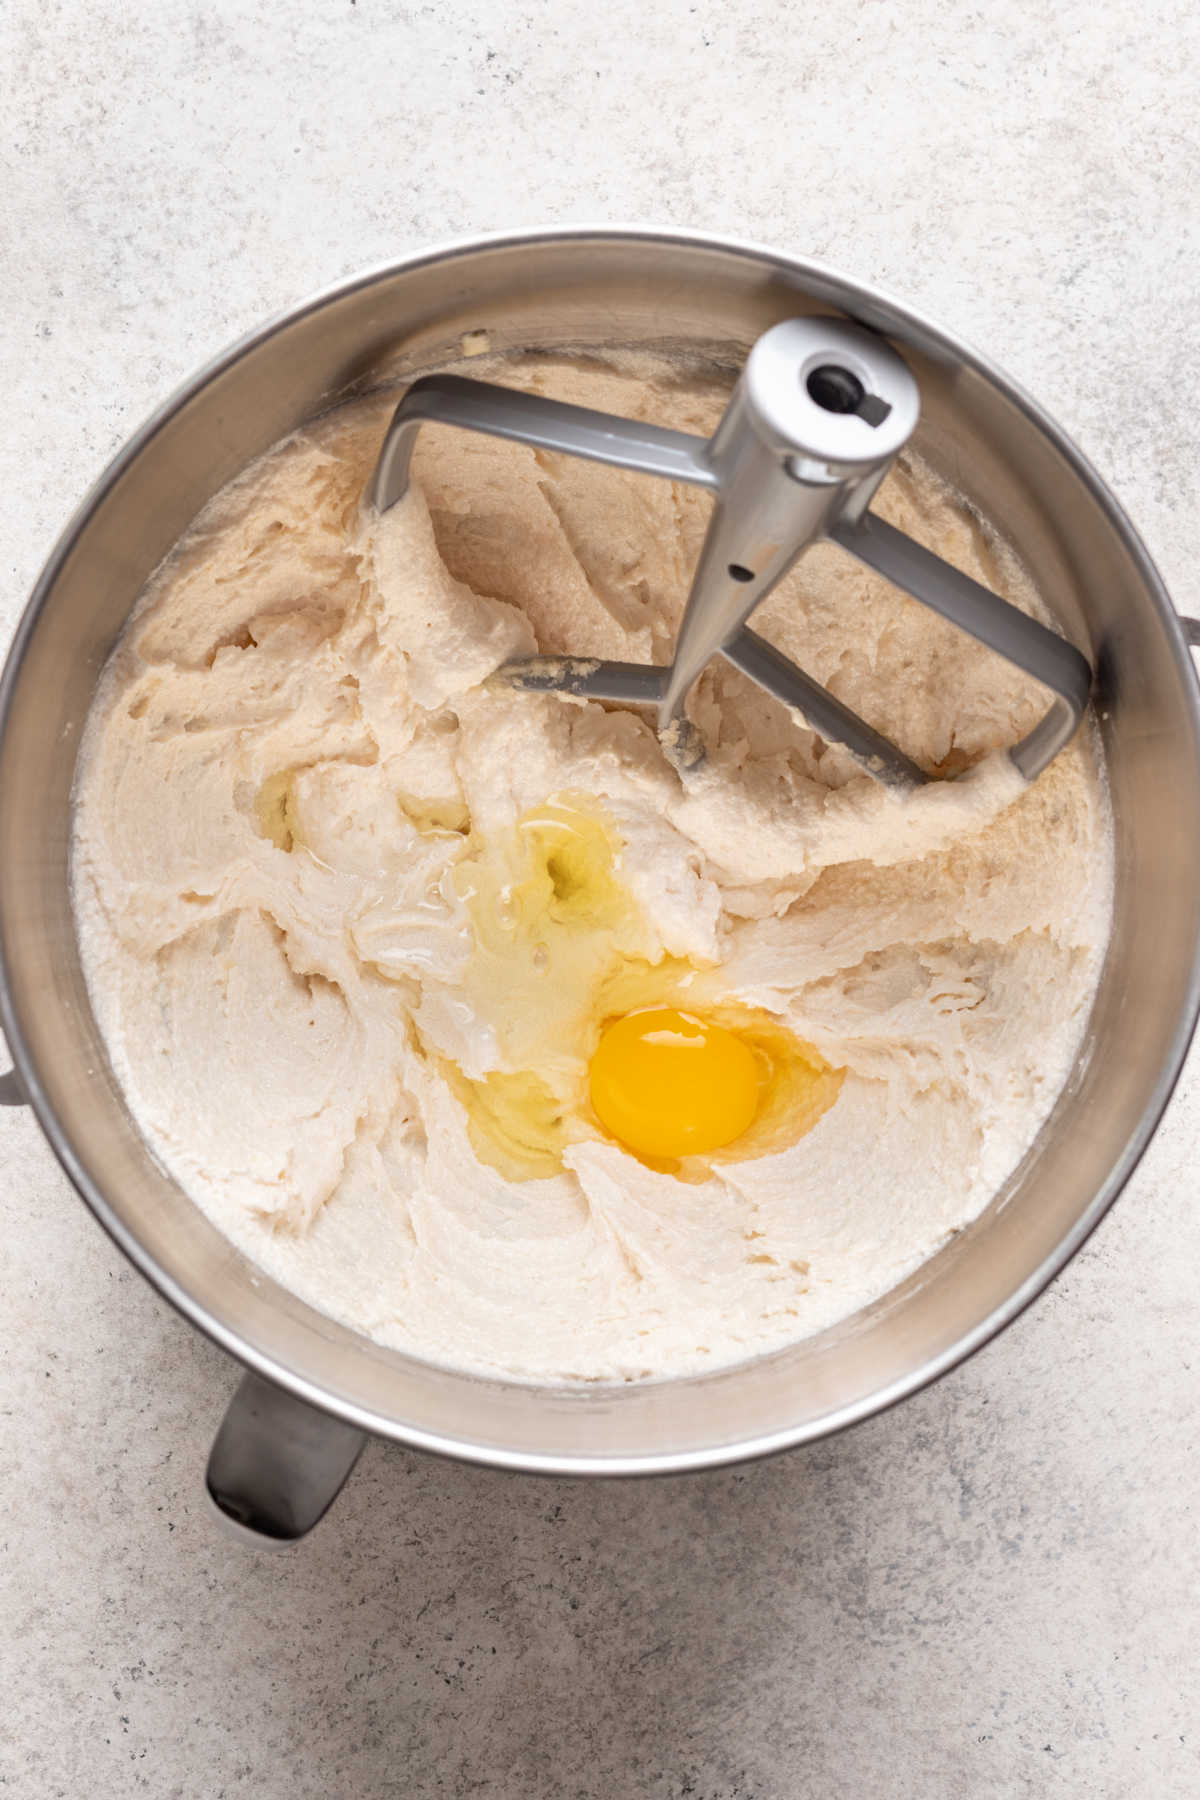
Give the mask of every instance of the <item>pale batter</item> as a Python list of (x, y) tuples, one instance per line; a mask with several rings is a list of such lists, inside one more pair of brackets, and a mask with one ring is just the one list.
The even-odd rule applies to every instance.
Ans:
[[(1017, 672), (831, 547), (813, 549), (755, 617), (755, 626), (930, 770), (971, 773), (900, 802), (726, 666), (707, 671), (690, 707), (710, 750), (698, 772), (676, 774), (643, 715), (488, 684), (504, 659), (536, 651), (662, 661), (669, 650), (710, 505), (696, 490), (436, 427), (421, 435), (410, 495), (381, 522), (364, 519), (359, 502), (393, 400), (351, 408), (285, 442), (215, 500), (149, 587), (102, 681), (79, 770), (75, 855), (77, 917), (89, 989), (116, 1069), (147, 1141), (177, 1180), (248, 1255), (312, 1304), (385, 1342), (449, 1364), (549, 1381), (683, 1374), (777, 1347), (839, 1319), (889, 1289), (980, 1210), (1019, 1162), (1051, 1108), (1079, 1047), (1109, 931), (1112, 847), (1097, 757), (1086, 733), (1027, 791), (1002, 753), (1044, 710), (1045, 696)], [(608, 1137), (587, 1105), (587, 1062), (608, 1013), (666, 1002), (694, 1005), (784, 1046), (775, 1111), (725, 1154), (652, 1167)], [(700, 373), (628, 358), (572, 365), (530, 360), (471, 371), (606, 410), (707, 433), (728, 390)], [(874, 504), (885, 517), (1028, 610), (1040, 610), (1025, 577), (981, 525), (911, 459), (901, 461)], [(565, 832), (575, 858), (566, 882), (551, 851)]]

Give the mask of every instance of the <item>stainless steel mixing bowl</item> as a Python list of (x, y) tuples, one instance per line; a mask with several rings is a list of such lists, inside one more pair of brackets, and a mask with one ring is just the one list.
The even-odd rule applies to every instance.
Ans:
[[(697, 235), (612, 229), (550, 231), (455, 244), (349, 280), (257, 332), (201, 372), (147, 423), (107, 470), (56, 547), (20, 624), (0, 689), (0, 1013), (15, 1064), (4, 1097), (27, 1098), (71, 1179), (115, 1240), (169, 1301), (250, 1369), (215, 1446), (209, 1486), (228, 1514), (279, 1540), (300, 1535), (329, 1502), (367, 1431), (487, 1464), (554, 1473), (619, 1474), (695, 1469), (795, 1446), (867, 1417), (938, 1376), (1011, 1320), (1078, 1248), (1124, 1184), (1155, 1127), (1182, 1064), (1200, 999), (1200, 710), (1185, 637), (1146, 553), (1111, 495), (1062, 432), (996, 369), (906, 308), (820, 267), (747, 245)], [(1016, 545), (1062, 625), (1098, 668), (1097, 708), (1113, 791), (1117, 871), (1115, 930), (1087, 1038), (1067, 1087), (1029, 1155), (984, 1213), (902, 1286), (841, 1325), (766, 1358), (699, 1377), (629, 1386), (550, 1390), (456, 1373), (380, 1347), (309, 1308), (238, 1253), (148, 1155), (109, 1066), (80, 972), (69, 893), (68, 824), (76, 749), (99, 671), (144, 580), (206, 501), (249, 460), (323, 408), (458, 358), (462, 333), (486, 331), (495, 350), (634, 344), (703, 352), (733, 368), (765, 329), (790, 315), (837, 311), (887, 333), (903, 351), (922, 388), (918, 448)]]

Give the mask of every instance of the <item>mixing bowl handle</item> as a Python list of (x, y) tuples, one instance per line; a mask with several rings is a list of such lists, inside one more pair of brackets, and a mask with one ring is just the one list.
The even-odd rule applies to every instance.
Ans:
[(319, 1522), (352, 1471), (366, 1440), (364, 1433), (301, 1400), (250, 1371), (242, 1379), (214, 1439), (206, 1476), (208, 1494), (225, 1521), (260, 1547), (285, 1547), (301, 1538)]
[(1180, 615), (1179, 622), (1186, 640), (1191, 648), (1200, 648), (1200, 619)]
[(0, 1074), (0, 1105), (8, 1106), (27, 1105), (28, 1100), (14, 1069)]

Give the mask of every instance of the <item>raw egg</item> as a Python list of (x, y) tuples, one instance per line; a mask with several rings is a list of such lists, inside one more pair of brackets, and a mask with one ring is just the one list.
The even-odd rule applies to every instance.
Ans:
[(630, 1013), (606, 1026), (590, 1065), (590, 1098), (598, 1119), (610, 1134), (640, 1157), (672, 1160), (724, 1148), (746, 1133), (758, 1112), (766, 1074), (753, 1048), (730, 1030), (675, 1007), (656, 1007)]
[[(663, 956), (657, 934), (622, 876), (623, 840), (616, 821), (589, 796), (561, 791), (524, 813), (506, 830), (471, 834), (449, 880), (469, 916), (473, 946), (453, 1003), (460, 1030), (465, 1025), (473, 1055), (459, 1065), (427, 1044), (462, 1107), (475, 1156), (513, 1182), (550, 1177), (562, 1171), (570, 1147), (603, 1133), (641, 1161), (690, 1183), (711, 1177), (713, 1155), (722, 1164), (775, 1153), (809, 1131), (836, 1100), (844, 1075), (771, 1014), (730, 1000), (721, 970)], [(281, 824), (294, 833), (297, 824), (284, 804)]]

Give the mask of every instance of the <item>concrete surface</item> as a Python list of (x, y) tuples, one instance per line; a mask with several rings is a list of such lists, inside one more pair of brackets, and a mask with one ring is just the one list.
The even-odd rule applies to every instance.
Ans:
[[(655, 1485), (526, 1482), (447, 1466), (375, 1444), (326, 1525), (295, 1554), (248, 1553), (215, 1530), (201, 1501), (201, 1465), (233, 1371), (135, 1279), (74, 1198), (27, 1114), (0, 1114), (4, 1323), (0, 1788), (14, 1796), (290, 1800), (413, 1795), (729, 1800), (1198, 1795), (1196, 1323), (1200, 1082), (1191, 1074), (1124, 1200), (1051, 1294), (991, 1349), (929, 1393), (834, 1443), (760, 1467)], [(126, 433), (197, 362), (267, 313), (357, 266), (459, 232), (521, 223), (625, 217), (728, 230), (820, 256), (904, 294), (997, 356), (1077, 435), (1137, 518), (1182, 607), (1198, 610), (1200, 158), (1194, 102), (1200, 16), (1185, 0), (948, 8), (938, 0), (573, 5), (388, 4), (375, 0), (115, 4), (115, 0), (9, 0), (0, 19), (4, 79), (2, 608), (6, 631), (65, 514)]]

